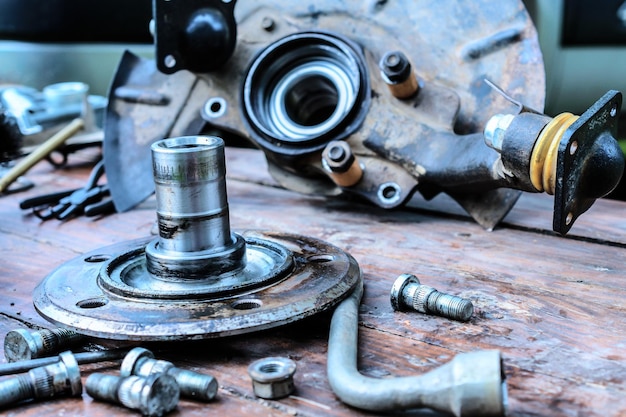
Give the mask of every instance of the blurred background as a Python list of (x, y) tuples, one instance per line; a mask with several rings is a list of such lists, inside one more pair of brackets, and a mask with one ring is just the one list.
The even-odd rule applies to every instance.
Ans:
[(0, 0), (0, 83), (21, 84), (40, 89), (47, 85), (59, 82), (80, 81), (89, 85), (91, 94), (106, 96), (109, 83), (124, 50), (129, 49), (139, 55), (149, 57), (153, 55), (152, 37), (149, 32), (149, 23), (152, 17), (151, 0), (117, 0), (95, 1), (73, 0)]
[[(152, 39), (148, 27), (152, 16), (151, 0), (108, 0), (99, 2), (79, 0), (0, 0), (0, 84), (20, 84), (40, 89), (49, 84), (67, 81), (80, 81), (90, 85), (90, 93), (106, 96), (108, 85), (123, 51), (128, 48), (140, 56), (151, 57), (153, 53)], [(553, 115), (566, 111), (581, 114), (610, 88), (626, 92), (626, 0), (523, 0), (537, 28), (546, 70), (546, 114)], [(610, 198), (626, 199), (626, 181), (622, 181)], [(626, 131), (621, 117), (620, 136), (626, 138)], [(621, 140), (622, 149), (626, 152), (626, 140)]]

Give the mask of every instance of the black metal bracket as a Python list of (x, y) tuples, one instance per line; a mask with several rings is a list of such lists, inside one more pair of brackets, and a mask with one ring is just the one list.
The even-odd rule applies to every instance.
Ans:
[(231, 56), (235, 49), (237, 34), (237, 28), (234, 16), (235, 0), (226, 1), (222, 0), (189, 0), (181, 1), (153, 0), (154, 33), (156, 50), (155, 54), (158, 70), (166, 74), (171, 74), (180, 70), (185, 69), (198, 73), (205, 73), (221, 67)]
[(558, 152), (553, 222), (553, 230), (565, 235), (579, 216), (590, 208), (596, 199), (608, 194), (618, 182), (624, 170), (624, 157), (616, 140), (618, 123), (622, 100), (622, 93), (612, 90), (602, 97), (568, 128), (560, 142)]

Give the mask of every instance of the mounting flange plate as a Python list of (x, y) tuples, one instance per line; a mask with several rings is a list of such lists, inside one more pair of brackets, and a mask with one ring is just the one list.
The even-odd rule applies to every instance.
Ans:
[(96, 250), (69, 261), (52, 272), (35, 290), (33, 296), (35, 307), (41, 315), (52, 322), (93, 337), (122, 340), (155, 341), (205, 339), (252, 332), (293, 322), (333, 307), (349, 294), (361, 279), (361, 273), (357, 263), (349, 254), (330, 244), (313, 238), (298, 235), (261, 232), (246, 232), (241, 236), (252, 243), (266, 240), (291, 252), (292, 266), (279, 280), (271, 280), (261, 288), (246, 288), (233, 294), (207, 294), (189, 295), (176, 299), (154, 297), (141, 292), (135, 297), (132, 292), (113, 291), (101, 282), (105, 268), (115, 257), (135, 251), (138, 257), (144, 254), (138, 249), (146, 246), (154, 237), (117, 244)]

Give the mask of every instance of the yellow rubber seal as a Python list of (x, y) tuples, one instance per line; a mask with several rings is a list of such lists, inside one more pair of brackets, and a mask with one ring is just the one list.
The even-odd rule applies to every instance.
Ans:
[(570, 113), (562, 113), (557, 116), (544, 127), (536, 142), (531, 155), (529, 176), (533, 185), (539, 192), (544, 191), (549, 194), (553, 195), (555, 190), (556, 180), (556, 168), (558, 156), (558, 147), (563, 136), (568, 127), (576, 121), (579, 117)]

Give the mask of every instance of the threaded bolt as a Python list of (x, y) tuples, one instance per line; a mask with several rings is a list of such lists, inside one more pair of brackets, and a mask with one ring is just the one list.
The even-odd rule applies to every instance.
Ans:
[(498, 152), (502, 152), (503, 142), (505, 133), (515, 117), (513, 114), (496, 114), (489, 119), (486, 124), (484, 130), (484, 140), (487, 145)]
[(397, 311), (415, 310), (421, 313), (436, 315), (465, 322), (469, 320), (473, 313), (473, 305), (471, 301), (460, 297), (447, 294), (440, 292), (429, 286), (421, 284), (418, 278), (410, 274), (402, 274), (397, 278), (392, 287), (390, 296), (393, 309)]
[(0, 406), (4, 406), (20, 402), (25, 400), (40, 399), (48, 399), (59, 396), (80, 396), (82, 393), (82, 386), (79, 367), (73, 355), (69, 352), (64, 352), (59, 355), (59, 360), (57, 363), (32, 369), (27, 373), (18, 375), (0, 382)]
[(178, 385), (172, 376), (165, 374), (154, 374), (147, 377), (134, 376), (123, 377), (98, 373), (94, 373), (88, 377), (85, 384), (87, 393), (95, 399), (122, 405), (130, 409), (139, 410), (144, 416), (159, 417), (175, 409), (178, 403), (180, 394)]
[(5, 356), (8, 362), (14, 362), (33, 359), (46, 356), (50, 354), (54, 354), (71, 346), (85, 339), (85, 336), (69, 329), (58, 328), (56, 329), (44, 329), (30, 332), (24, 329), (18, 329), (8, 332), (5, 338), (4, 345)]
[(399, 99), (407, 99), (414, 96), (418, 93), (420, 87), (409, 60), (404, 53), (397, 51), (392, 51), (385, 54), (379, 63), (380, 72), (383, 80), (388, 86), (392, 95)]
[(323, 152), (323, 157), (329, 168), (332, 172), (338, 172), (340, 173), (348, 171), (354, 162), (355, 161), (355, 157), (349, 145), (343, 141), (334, 141), (329, 143)]
[(344, 141), (331, 141), (325, 148), (322, 154), (322, 165), (336, 184), (342, 187), (351, 187), (360, 181), (363, 176), (363, 171), (359, 162), (356, 158), (349, 144)]
[(384, 75), (389, 82), (396, 83), (404, 82), (411, 74), (411, 65), (407, 57), (401, 51), (393, 51), (385, 54), (381, 60), (379, 66), (383, 75)]
[(146, 349), (139, 347), (131, 349), (124, 359), (121, 366), (121, 376), (127, 376), (134, 375), (146, 377), (153, 374), (165, 373), (173, 377), (179, 386), (181, 396), (202, 401), (210, 401), (214, 399), (217, 393), (218, 387), (218, 382), (213, 376), (175, 367), (172, 363), (167, 361), (154, 359), (153, 353)]

